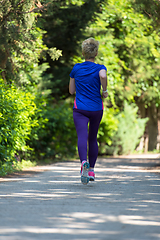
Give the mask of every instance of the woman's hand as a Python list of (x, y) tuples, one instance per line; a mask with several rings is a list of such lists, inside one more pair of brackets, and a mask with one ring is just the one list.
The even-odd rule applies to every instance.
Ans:
[(104, 98), (107, 98), (108, 96), (108, 92), (107, 91), (103, 91), (102, 94)]

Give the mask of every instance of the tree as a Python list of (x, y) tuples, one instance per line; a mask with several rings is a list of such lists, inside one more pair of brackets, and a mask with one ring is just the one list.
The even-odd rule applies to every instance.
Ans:
[(160, 22), (160, 1), (158, 0), (135, 0), (134, 5), (133, 5), (136, 10), (137, 12), (137, 10), (142, 13), (147, 17), (148, 17), (148, 18), (153, 20), (152, 24), (155, 28), (159, 28)]
[(160, 50), (159, 35), (153, 26), (153, 22), (140, 13), (134, 10), (132, 1), (122, 0), (124, 1), (109, 1), (105, 5), (104, 3), (102, 13), (97, 18), (96, 23), (91, 25), (89, 34), (93, 33), (100, 42), (100, 50), (98, 62), (105, 64), (108, 68), (109, 88), (111, 103), (116, 105), (121, 110), (123, 110), (124, 102), (126, 100), (130, 103), (135, 102), (139, 107), (139, 112), (142, 117), (150, 117), (146, 131), (145, 139), (149, 138), (148, 149), (151, 150), (155, 149), (157, 144), (158, 126), (160, 107), (160, 84), (159, 86), (160, 74), (159, 68), (160, 62)]
[(36, 23), (39, 12), (44, 10), (47, 5), (47, 1), (42, 5), (39, 0), (26, 0), (28, 1), (20, 0), (8, 0), (4, 1), (2, 0), (0, 8), (0, 64), (1, 74), (4, 79), (9, 82), (11, 78), (16, 81), (18, 85), (26, 86), (27, 85), (33, 85), (37, 83), (42, 73), (49, 66), (45, 65), (41, 66), (41, 68), (38, 66), (39, 58), (47, 52), (51, 55), (52, 59), (58, 58), (62, 54), (54, 49), (48, 49), (43, 43), (42, 37), (44, 33), (41, 29), (37, 27)]
[(62, 55), (57, 61), (53, 61), (48, 54), (46, 62), (49, 62), (50, 68), (46, 72), (44, 77), (48, 80), (42, 84), (44, 88), (50, 88), (52, 92), (52, 95), (58, 99), (63, 97), (65, 99), (68, 95), (68, 87), (69, 75), (74, 64), (73, 57), (78, 54), (80, 43), (84, 37), (84, 30), (88, 24), (92, 21), (94, 21), (95, 13), (100, 10), (100, 3), (104, 1), (98, 0), (72, 1), (66, 1), (62, 0), (60, 5), (56, 6), (54, 2), (51, 4), (47, 10), (43, 12), (41, 17), (38, 22), (39, 26), (46, 32), (43, 37), (44, 43), (50, 48), (54, 46), (58, 49), (62, 50)]

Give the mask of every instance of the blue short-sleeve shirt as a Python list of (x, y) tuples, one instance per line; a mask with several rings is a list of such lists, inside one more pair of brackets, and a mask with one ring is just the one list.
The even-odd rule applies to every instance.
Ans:
[(94, 111), (102, 110), (103, 109), (103, 105), (102, 98), (100, 92), (101, 84), (99, 75), (99, 71), (103, 69), (107, 70), (105, 66), (88, 61), (84, 61), (86, 62), (75, 64), (70, 74), (70, 77), (75, 79), (76, 93), (76, 95), (73, 108), (76, 108), (81, 110)]

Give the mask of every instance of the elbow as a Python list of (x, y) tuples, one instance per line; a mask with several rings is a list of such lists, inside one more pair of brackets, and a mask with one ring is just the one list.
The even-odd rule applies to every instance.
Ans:
[(105, 79), (107, 77), (106, 70), (102, 69), (99, 73), (99, 77), (102, 79)]
[(102, 75), (101, 78), (102, 81), (108, 80), (107, 79), (106, 75)]
[(69, 89), (69, 92), (72, 96), (75, 92), (75, 90), (71, 89)]

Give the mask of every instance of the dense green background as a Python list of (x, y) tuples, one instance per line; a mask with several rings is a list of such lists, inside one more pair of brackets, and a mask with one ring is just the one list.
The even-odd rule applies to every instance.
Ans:
[(28, 0), (24, 1), (16, 0), (1, 1), (0, 10), (0, 111), (0, 173), (5, 174), (9, 171), (14, 169), (18, 161), (26, 160), (47, 162), (57, 159), (66, 159), (77, 156), (77, 138), (72, 117), (73, 97), (68, 93), (69, 74), (75, 63), (84, 61), (81, 54), (81, 42), (88, 37), (94, 37), (100, 42), (99, 53), (96, 59), (96, 63), (104, 64), (107, 68), (109, 97), (104, 100), (104, 115), (98, 132), (99, 154), (109, 155), (128, 154), (136, 150), (141, 140), (141, 151), (153, 151), (158, 149), (160, 130), (160, 86), (159, 82), (160, 74), (160, 62), (159, 19), (160, 5), (158, 0), (151, 1), (141, 0), (87, 0), (83, 1), (71, 0), (54, 1), (50, 0)]

